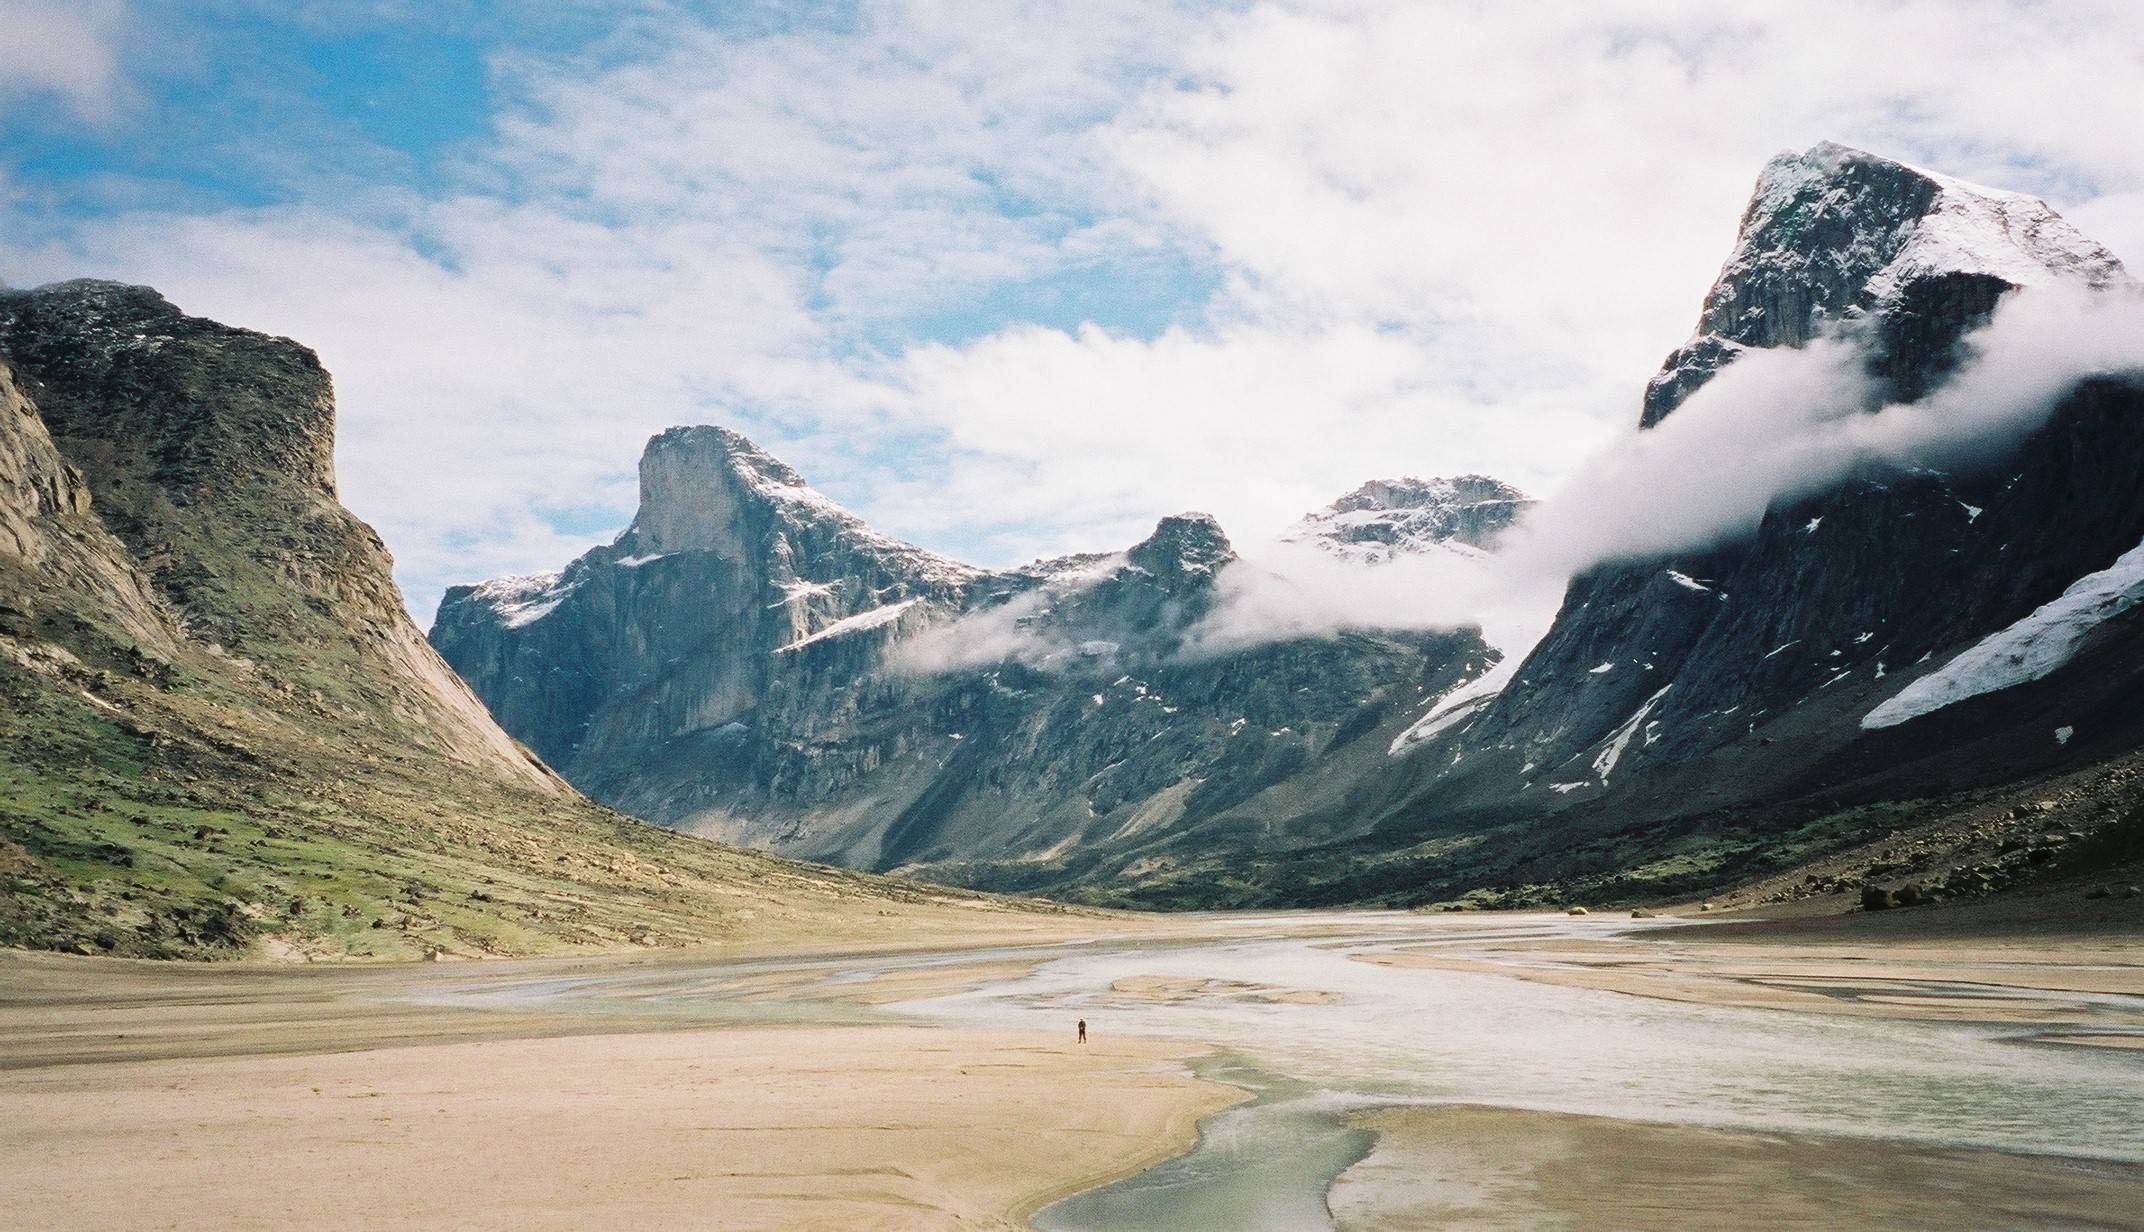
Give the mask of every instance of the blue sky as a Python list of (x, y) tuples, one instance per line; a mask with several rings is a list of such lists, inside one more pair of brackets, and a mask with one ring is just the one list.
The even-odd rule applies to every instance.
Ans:
[(1830, 137), (2048, 198), (2120, 253), (2144, 248), (2144, 136), (2127, 120), (2144, 94), (2144, 16), (2120, 3), (1814, 3), (1784, 14), (1673, 0), (1505, 10), (1396, 0), (955, 5), (933, 0), (802, 3), (0, 0), (0, 279), (18, 283), (89, 274), (153, 283), (188, 310), (302, 339), (337, 376), (344, 498), (383, 532), (421, 615), (449, 582), (555, 567), (629, 520), (639, 443), (675, 422), (722, 422), (747, 431), (889, 531), (986, 564), (1129, 542), (1163, 513), (1205, 507), (1250, 541), (1375, 474), (1487, 471), (1544, 491), (1630, 427), (1638, 385), (1687, 331), (1757, 169), (1772, 153)]

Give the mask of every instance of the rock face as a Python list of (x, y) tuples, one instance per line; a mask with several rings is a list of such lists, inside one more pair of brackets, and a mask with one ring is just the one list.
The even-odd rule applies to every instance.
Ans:
[[(1139, 887), (1161, 897), (1184, 848), (1245, 855), (1334, 832), (1268, 833), (1268, 826), (1346, 779), (1323, 780), (1343, 755), (1374, 767), (1408, 708), (1494, 657), (1473, 633), (1356, 634), (1223, 650), (1199, 636), (1229, 570), (1243, 568), (1219, 524), (1203, 513), (1171, 516), (1125, 552), (1071, 557), (998, 573), (970, 568), (877, 534), (736, 433), (702, 427), (671, 430), (651, 441), (642, 463), (642, 505), (628, 531), (554, 575), (455, 588), (444, 599), (431, 638), (509, 728), (596, 798), (669, 825), (865, 868), (913, 870), (994, 887)], [(1412, 487), (1478, 497), (1483, 509), (1406, 507), (1414, 543), (1487, 536), (1513, 496), (1490, 480)]]
[(1705, 299), (1695, 336), (1668, 357), (1645, 391), (1642, 426), (1652, 427), (1746, 349), (1804, 345), (1828, 330), (1848, 330), (1864, 337), (1873, 369), (1892, 378), (1898, 399), (1916, 398), (1949, 372), (1959, 336), (1984, 319), (2002, 293), (2017, 288), (2063, 284), (2099, 288), (2127, 280), (2119, 260), (2036, 198), (1987, 189), (1828, 142), (1803, 153), (1781, 155), (1765, 167), (1741, 223), (1737, 244)]
[[(590, 804), (505, 733), (408, 620), (379, 539), (335, 499), (331, 382), (314, 355), (300, 344), (187, 316), (148, 288), (75, 281), (0, 295), (0, 943), (150, 956), (220, 956), (269, 940), (291, 953), (407, 957), (429, 952), (516, 953), (581, 944), (710, 940), (734, 932), (727, 884), (753, 878), (771, 912), (785, 899), (825, 905), (878, 892), (853, 878), (828, 879), (634, 823)], [(679, 524), (662, 534), (718, 533), (719, 528)]]
[[(57, 453), (71, 460), (44, 502), (80, 515), (96, 491), (98, 517), (189, 637), (266, 666), (294, 645), (346, 655), (351, 669), (335, 682), (347, 705), (396, 714), (435, 752), (543, 792), (559, 794), (564, 786), (507, 738), (403, 616), (386, 552), (376, 536), (336, 502), (333, 472), (333, 407), (328, 378), (314, 354), (298, 344), (186, 316), (148, 288), (98, 282), (76, 282), (0, 295), (0, 353), (36, 380), (35, 411)], [(153, 622), (134, 618), (135, 630), (147, 634)]]

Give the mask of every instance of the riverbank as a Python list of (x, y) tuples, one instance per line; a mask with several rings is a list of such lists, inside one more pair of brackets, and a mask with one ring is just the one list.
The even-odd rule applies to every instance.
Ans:
[[(1062, 1034), (844, 1022), (877, 1003), (1015, 975), (1033, 964), (996, 949), (909, 966), (881, 951), (872, 979), (837, 983), (841, 959), (811, 955), (710, 964), (706, 955), (378, 967), (185, 966), (12, 953), (0, 958), (0, 1206), (12, 1224), (52, 1228), (418, 1226), (513, 1227), (1018, 1227), (1039, 1206), (1188, 1149), (1200, 1118), (1243, 1097), (1236, 1089), (1194, 1079), (1183, 1062), (1206, 1051), (1194, 1042), (1100, 1036), (1084, 1048)], [(708, 1026), (710, 1006), (634, 996), (639, 983), (669, 988), (679, 979), (720, 987), (722, 1025)], [(596, 1005), (560, 1004), (552, 995), (579, 984), (625, 990)]]

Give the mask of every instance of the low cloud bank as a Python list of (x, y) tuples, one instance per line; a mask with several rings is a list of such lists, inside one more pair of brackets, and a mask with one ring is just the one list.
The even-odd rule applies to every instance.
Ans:
[(2096, 293), (2035, 290), (2013, 294), (1966, 344), (1970, 353), (1953, 378), (1918, 402), (1883, 405), (1857, 345), (1844, 338), (1823, 339), (1805, 348), (1751, 351), (1729, 366), (1658, 427), (1623, 438), (1590, 462), (1516, 530), (1500, 553), (1503, 568), (1567, 576), (1603, 561), (1654, 556), (1710, 546), (1752, 533), (1771, 504), (1818, 492), (1865, 468), (1913, 466), (1951, 470), (1989, 463), (2041, 424), (2063, 394), (2088, 375), (2144, 369), (2144, 295), (2129, 290)]
[[(1991, 463), (2043, 422), (2061, 396), (2091, 374), (2144, 371), (2144, 293), (2128, 289), (2097, 293), (2036, 290), (2013, 294), (1967, 342), (1968, 354), (1952, 379), (1918, 402), (1884, 404), (1861, 345), (1847, 335), (1823, 339), (1801, 349), (1754, 350), (1736, 360), (1655, 429), (1628, 433), (1584, 465), (1558, 493), (1537, 505), (1486, 555), (1440, 550), (1367, 564), (1300, 541), (1251, 546), (1218, 581), (1221, 602), (1186, 638), (1187, 653), (1221, 653), (1264, 642), (1362, 629), (1475, 628), (1508, 656), (1523, 655), (1547, 629), (1571, 576), (1597, 564), (1705, 549), (1753, 533), (1769, 506), (1826, 489), (1860, 471), (1898, 466), (1953, 470)], [(1049, 600), (1038, 594), (935, 630), (902, 654), (909, 670), (946, 670), (1012, 658), (1041, 665), (1083, 652), (1035, 618)]]
[(1597, 564), (1708, 548), (1753, 533), (1773, 504), (1819, 492), (1864, 469), (1890, 467), (1964, 468), (1992, 462), (2042, 423), (2063, 394), (2093, 374), (2144, 371), (2144, 293), (2037, 290), (2013, 294), (1967, 342), (1969, 354), (1953, 378), (1919, 402), (1883, 404), (1859, 343), (1840, 335), (1801, 348), (1751, 351), (1736, 360), (1654, 430), (1630, 432), (1585, 464), (1556, 495), (1534, 507), (1484, 559), (1438, 554), (1367, 566), (1289, 544), (1261, 552), (1224, 578), (1225, 603), (1201, 629), (1204, 640), (1225, 646), (1366, 627), (1403, 628), (1478, 626), (1506, 653), (1523, 653), (1547, 626), (1571, 576)]

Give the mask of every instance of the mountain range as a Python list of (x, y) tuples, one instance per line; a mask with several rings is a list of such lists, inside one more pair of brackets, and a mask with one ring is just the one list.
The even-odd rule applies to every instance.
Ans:
[[(1375, 769), (1418, 707), (1495, 657), (1476, 632), (1369, 630), (1231, 646), (1209, 626), (1231, 582), (1251, 570), (1210, 516), (1165, 517), (1148, 538), (1120, 552), (1069, 557), (998, 572), (967, 567), (876, 533), (735, 432), (699, 426), (656, 436), (641, 460), (641, 507), (629, 530), (555, 574), (450, 589), (433, 628), (433, 643), (528, 746), (597, 799), (664, 824), (814, 859), (1016, 889), (1094, 886), (1096, 898), (1180, 863), (1183, 851), (1246, 851), (1301, 842), (1302, 833), (1266, 834), (1348, 780), (1328, 771), (1344, 761)], [(1473, 479), (1372, 485), (1304, 521), (1297, 533), (1343, 555), (1478, 548), (1525, 505), (1511, 488)]]
[[(1549, 632), (1531, 647), (1494, 647), (1475, 629), (1387, 628), (1231, 642), (1213, 619), (1257, 570), (1209, 517), (1187, 514), (1123, 552), (981, 570), (874, 532), (735, 432), (684, 428), (651, 441), (641, 466), (641, 506), (633, 524), (556, 574), (451, 590), (432, 630), (432, 642), (517, 737), (594, 798), (656, 822), (825, 861), (986, 887), (1162, 906), (1551, 901), (1707, 891), (1987, 809), (1979, 840), (1907, 843), (1938, 864), (1868, 858), (1861, 880), (1900, 870), (1965, 894), (2019, 875), (2107, 826), (2134, 828), (2108, 794), (2144, 733), (2122, 705), (2144, 504), (2132, 479), (2144, 456), (2143, 386), (2132, 372), (2079, 379), (2024, 439), (1942, 469), (1870, 459), (1812, 490), (1781, 493), (1745, 531), (1690, 550), (1609, 552), (1570, 583)], [(1641, 393), (1641, 432), (1655, 432), (1722, 372), (1760, 352), (1845, 346), (1864, 377), (1868, 405), (1923, 405), (1975, 357), (1978, 332), (2015, 295), (2137, 293), (2117, 259), (2041, 203), (1832, 144), (1780, 157), (1764, 169), (1690, 341), (1675, 350)], [(1371, 482), (1308, 517), (1288, 537), (1368, 569), (1408, 556), (1484, 557), (1533, 508), (1522, 494), (1488, 477)], [(2037, 822), (2042, 788), (2059, 796), (2047, 833), (2018, 837)], [(2033, 794), (2033, 820), (1995, 798)]]
[(304, 345), (187, 315), (148, 288), (82, 280), (0, 296), (0, 943), (139, 956), (414, 957), (806, 937), (858, 941), (943, 922), (1061, 910), (973, 893), (976, 888), (1158, 907), (1635, 903), (1731, 892), (1742, 902), (1836, 896), (1871, 907), (1984, 894), (2024, 881), (2128, 867), (2144, 857), (2144, 723), (2131, 701), (2144, 673), (2144, 376), (2117, 363), (2063, 374), (2007, 434), (1983, 432), (1966, 397), (2017, 305), (2133, 303), (2140, 292), (2116, 259), (2041, 203), (1829, 144), (1766, 166), (1692, 336), (1633, 397), (1638, 442), (1765, 439), (1753, 379), (1795, 358), (1847, 357), (1853, 395), (1800, 410), (1847, 434), (1906, 419), (1952, 446), (1922, 457), (1877, 451), (1767, 496), (1748, 523), (1664, 548), (1611, 544), (1576, 570), (1537, 642), (1431, 616), (1247, 627), (1250, 598), (1330, 601), (1415, 571), (1507, 568), (1556, 510), (1484, 475), (1372, 480), (1298, 522), (1282, 546), (1335, 571), (1314, 583), (1239, 552), (1214, 518), (1184, 512), (1122, 550), (980, 569), (880, 534), (735, 431), (681, 426), (647, 443), (631, 527), (555, 573), (452, 588), (427, 638), (407, 618), (382, 543), (337, 498), (332, 382)]

